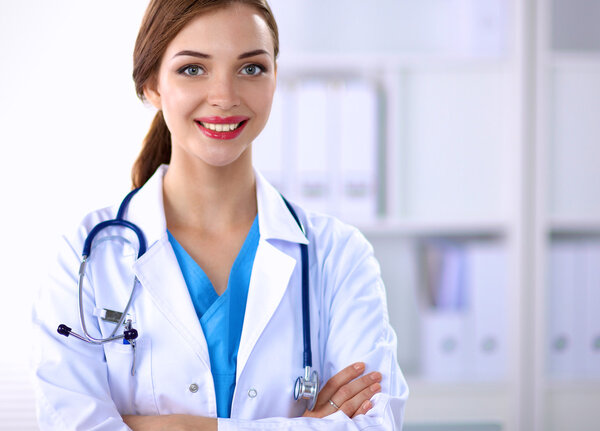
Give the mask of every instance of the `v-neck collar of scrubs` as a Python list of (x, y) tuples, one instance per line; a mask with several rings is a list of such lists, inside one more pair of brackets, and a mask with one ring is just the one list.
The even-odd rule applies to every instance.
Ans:
[(222, 295), (218, 296), (206, 274), (168, 231), (168, 236), (178, 261), (207, 342), (217, 401), (217, 416), (222, 417), (230, 417), (231, 404), (235, 387), (237, 356), (241, 335), (252, 269), (260, 236), (257, 216), (232, 266), (226, 290)]

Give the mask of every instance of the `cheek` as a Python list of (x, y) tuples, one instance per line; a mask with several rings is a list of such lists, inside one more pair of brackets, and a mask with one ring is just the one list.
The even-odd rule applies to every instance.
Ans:
[(162, 79), (160, 89), (163, 109), (165, 116), (181, 116), (190, 113), (198, 104), (200, 91), (189, 83), (176, 78), (174, 79)]
[(194, 92), (184, 90), (180, 87), (175, 87), (170, 89), (165, 93), (164, 104), (165, 109), (170, 110), (173, 114), (184, 115), (189, 111), (196, 105), (195, 101)]
[(271, 105), (272, 105), (275, 86), (273, 85), (266, 86), (260, 89), (256, 89), (252, 93), (250, 98), (252, 105), (252, 110), (258, 115), (268, 117), (271, 109)]

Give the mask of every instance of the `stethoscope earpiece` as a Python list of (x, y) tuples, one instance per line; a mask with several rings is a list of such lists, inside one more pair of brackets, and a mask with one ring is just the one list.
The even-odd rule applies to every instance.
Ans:
[(64, 336), (67, 337), (71, 334), (71, 328), (64, 324), (60, 324), (57, 329), (57, 331), (59, 334)]

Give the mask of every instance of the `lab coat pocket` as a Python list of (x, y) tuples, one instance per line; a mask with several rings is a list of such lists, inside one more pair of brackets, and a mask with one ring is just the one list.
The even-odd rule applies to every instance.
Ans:
[[(120, 341), (111, 342), (104, 345), (105, 354), (107, 365), (107, 375), (112, 398), (120, 414), (151, 415), (159, 414), (156, 406), (152, 381), (151, 350), (151, 340), (147, 338), (141, 338), (136, 341), (135, 356), (131, 345), (125, 344)], [(134, 375), (131, 374), (133, 366)]]

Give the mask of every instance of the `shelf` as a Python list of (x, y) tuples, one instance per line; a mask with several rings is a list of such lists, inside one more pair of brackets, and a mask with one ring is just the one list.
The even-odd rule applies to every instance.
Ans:
[(575, 218), (559, 217), (551, 218), (548, 224), (548, 234), (553, 235), (600, 235), (600, 216), (598, 217), (585, 217)]
[(600, 67), (600, 52), (555, 52), (550, 54), (549, 63), (549, 67), (571, 67), (575, 66), (590, 67)]
[(591, 378), (587, 380), (579, 379), (581, 380), (562, 380), (549, 378), (547, 384), (547, 389), (552, 392), (561, 393), (577, 393), (583, 395), (596, 394), (597, 399), (600, 399), (600, 379), (592, 380)]
[(387, 237), (406, 237), (439, 236), (479, 237), (502, 238), (508, 236), (510, 228), (508, 223), (496, 220), (479, 220), (433, 221), (413, 220), (391, 221), (387, 220), (357, 226), (368, 237), (374, 238)]
[(547, 414), (546, 421), (547, 429), (552, 430), (561, 430), (570, 429), (584, 431), (588, 431), (597, 430), (600, 422), (600, 409), (598, 409), (598, 401), (600, 398), (600, 382), (595, 383), (585, 382), (552, 382), (547, 385), (546, 397), (547, 401)]
[(452, 70), (487, 71), (497, 71), (507, 69), (512, 64), (509, 59), (499, 58), (475, 58), (455, 56), (445, 56), (421, 54), (409, 55), (397, 55), (368, 53), (360, 56), (361, 60), (361, 68), (356, 67), (357, 55), (353, 54), (339, 55), (334, 56), (321, 54), (296, 54), (287, 56), (283, 55), (278, 59), (278, 74), (287, 78), (309, 74), (322, 76), (324, 73), (339, 77), (339, 73), (352, 75), (377, 72), (388, 70), (396, 71), (403, 69)]
[(510, 417), (510, 396), (511, 390), (508, 384), (488, 383), (456, 383), (458, 384), (424, 382), (407, 378), (410, 389), (410, 401), (406, 409), (406, 421), (414, 423), (419, 422), (433, 422), (437, 421), (452, 422), (459, 421), (464, 422), (493, 422), (504, 423), (507, 417)]

